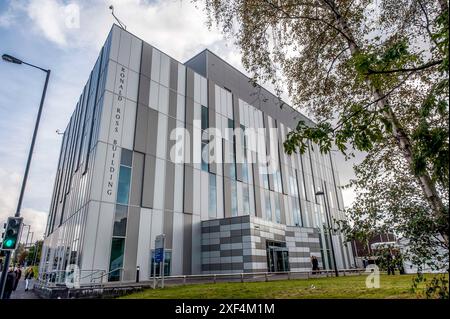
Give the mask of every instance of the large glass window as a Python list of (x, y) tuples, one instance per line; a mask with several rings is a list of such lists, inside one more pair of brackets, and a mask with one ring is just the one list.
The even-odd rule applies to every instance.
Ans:
[(270, 192), (266, 191), (265, 194), (265, 216), (267, 220), (271, 221), (272, 219), (271, 203), (270, 200)]
[(242, 189), (243, 207), (244, 213), (245, 215), (249, 215), (250, 214), (250, 210), (249, 193), (249, 186), (246, 184), (242, 184)]
[(238, 216), (238, 212), (237, 195), (237, 188), (236, 183), (235, 181), (231, 181), (231, 198), (232, 196), (231, 205), (231, 212), (233, 217), (236, 216)]
[(127, 216), (127, 211), (128, 207), (124, 205), (116, 205), (116, 207), (114, 221), (113, 236), (124, 237), (126, 236)]
[(275, 193), (274, 195), (275, 209), (275, 220), (277, 223), (281, 223), (281, 215), (280, 202), (279, 195)]
[(207, 130), (209, 126), (208, 109), (208, 108), (202, 105), (201, 108), (201, 129), (203, 130)]
[(117, 202), (123, 204), (128, 204), (129, 200), (130, 183), (131, 179), (131, 169), (132, 168), (121, 165), (120, 168), (119, 176), (119, 180), (117, 196)]
[(113, 238), (112, 241), (111, 249), (110, 264), (110, 268), (109, 281), (119, 281), (121, 278), (121, 273), (122, 273), (121, 269), (123, 265), (123, 259), (125, 242), (125, 238)]
[(302, 226), (301, 215), (298, 198), (296, 197), (291, 197), (293, 210), (293, 215), (294, 225), (297, 226)]
[(208, 205), (209, 205), (208, 209), (210, 218), (211, 217), (216, 217), (217, 215), (217, 194), (216, 179), (216, 175), (210, 173), (209, 176), (209, 200)]
[[(171, 272), (171, 258), (172, 252), (167, 250), (165, 250), (164, 255), (164, 276), (170, 276)], [(154, 265), (155, 261), (154, 256), (155, 258), (155, 252), (153, 249), (151, 252), (151, 277), (155, 276), (154, 275), (154, 271), (155, 269), (156, 277), (160, 276), (161, 271), (160, 270), (161, 263), (156, 263), (158, 264)]]

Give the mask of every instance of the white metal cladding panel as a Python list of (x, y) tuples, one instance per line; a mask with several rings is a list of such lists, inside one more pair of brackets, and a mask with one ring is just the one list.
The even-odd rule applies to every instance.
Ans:
[(184, 182), (183, 184), (184, 178), (184, 169), (183, 164), (175, 164), (174, 193), (174, 211), (177, 212), (182, 212), (183, 210), (183, 194), (184, 188), (183, 190)]
[(159, 111), (165, 114), (168, 114), (169, 104), (169, 90), (167, 87), (160, 85), (159, 88), (158, 105)]
[(249, 185), (249, 201), (250, 211), (250, 215), (254, 216), (255, 214), (255, 203), (254, 190), (254, 186), (250, 185)]
[[(83, 242), (83, 250), (81, 269), (84, 270), (88, 270), (93, 269), (93, 264), (95, 251), (95, 247), (97, 231), (97, 227), (99, 215), (100, 203), (96, 201), (89, 201), (88, 206)], [(55, 238), (56, 233), (52, 233), (53, 238)]]
[(193, 167), (197, 169), (201, 169), (201, 128), (195, 127), (194, 125), (193, 130), (193, 139), (192, 139), (194, 142), (191, 148), (193, 152), (192, 156), (193, 160)]
[(97, 236), (96, 240), (94, 261), (93, 265), (93, 269), (108, 269), (110, 256), (111, 242), (113, 227), (115, 205), (108, 203), (101, 203), (100, 208), (99, 218), (97, 230)]
[(205, 106), (208, 107), (208, 103), (207, 98), (208, 94), (207, 89), (207, 81), (205, 77), (200, 76), (200, 84), (201, 88), (200, 93), (200, 103)]
[(200, 216), (194, 215), (192, 217), (192, 274), (200, 274), (201, 272), (201, 223)]
[(153, 250), (155, 246), (154, 242), (157, 235), (163, 234), (163, 212), (160, 210), (156, 210), (154, 209), (150, 211), (152, 211), (151, 230), (150, 246)]
[(120, 42), (121, 30), (119, 27), (115, 26), (114, 26), (112, 30), (112, 34), (110, 52), (110, 59), (116, 61), (118, 60), (119, 48)]
[(153, 81), (151, 81), (150, 84), (149, 103), (150, 108), (152, 108), (156, 110), (158, 110), (159, 89), (159, 85), (157, 82)]
[[(208, 220), (209, 218), (208, 208), (209, 196), (209, 173), (204, 171), (200, 171), (201, 175), (201, 187), (200, 191), (201, 201), (201, 208), (200, 210), (201, 220)], [(198, 189), (194, 189), (193, 191), (195, 192), (197, 191), (198, 193)]]
[(224, 216), (223, 197), (223, 177), (219, 175), (216, 175), (217, 195), (217, 218), (223, 218)]
[(137, 253), (137, 264), (140, 268), (140, 279), (145, 280), (149, 279), (150, 273), (150, 242), (151, 220), (151, 209), (141, 208), (140, 220), (139, 229)]
[(140, 72), (141, 54), (142, 45), (142, 41), (136, 37), (132, 36), (131, 45), (130, 59), (129, 66), (130, 69), (136, 72)]
[(115, 203), (116, 199), (118, 179), (118, 174), (120, 162), (120, 156), (121, 148), (111, 144), (107, 145), (106, 162), (104, 169), (105, 173), (104, 175), (102, 187), (107, 188), (102, 193), (102, 201), (111, 202)]
[[(221, 101), (221, 96), (220, 87), (216, 85), (215, 86), (215, 107), (216, 113), (223, 114), (222, 112)], [(217, 119), (216, 122), (217, 123), (218, 123)]]
[(131, 100), (136, 102), (137, 100), (139, 81), (139, 74), (136, 72), (129, 70), (128, 69), (127, 80), (127, 90), (126, 97)]
[(286, 195), (283, 196), (283, 202), (280, 204), (285, 206), (284, 207), (284, 208), (286, 220), (286, 225), (293, 225), (293, 218), (292, 213), (289, 209), (290, 205), (289, 203), (290, 201), (290, 197)]
[(168, 131), (167, 133), (168, 123), (168, 117), (162, 113), (158, 113), (158, 126), (157, 141), (156, 156), (160, 158), (165, 159), (166, 158), (167, 140), (168, 135), (167, 137)]
[(196, 102), (194, 102), (194, 114), (193, 123), (194, 127), (201, 128), (201, 107), (200, 103)]
[(155, 185), (157, 185), (154, 190), (154, 199), (153, 208), (158, 209), (163, 209), (164, 201), (165, 178), (165, 164), (166, 166), (165, 160), (160, 159), (156, 157), (155, 172)]
[(196, 215), (200, 215), (201, 203), (201, 195), (199, 191), (197, 191), (201, 189), (201, 179), (200, 170), (196, 169), (193, 169), (193, 190), (192, 188), (193, 194), (193, 213)]
[(186, 68), (184, 65), (180, 64), (178, 64), (178, 77), (177, 90), (179, 94), (185, 95), (185, 90), (186, 72)]
[(183, 217), (183, 213), (176, 213), (175, 211), (173, 218), (173, 238), (172, 261), (172, 271), (171, 275), (183, 275), (183, 250), (184, 230)]
[(160, 78), (159, 80), (160, 84), (164, 85), (165, 87), (169, 87), (170, 64), (170, 59), (167, 55), (162, 53), (161, 56)]
[(98, 140), (104, 142), (108, 142), (109, 130), (111, 122), (111, 116), (113, 105), (113, 94), (108, 91), (105, 91), (103, 101), (103, 105), (101, 117), (100, 122), (99, 132), (98, 136)]
[(202, 102), (201, 101), (201, 86), (200, 75), (196, 73), (194, 73), (194, 101), (198, 103)]
[(131, 40), (132, 36), (128, 32), (122, 31), (121, 32), (120, 41), (118, 57), (118, 63), (119, 63), (127, 67), (128, 67), (130, 58), (131, 46)]
[(220, 95), (220, 102), (222, 114), (223, 115), (227, 117), (228, 117), (228, 112), (226, 96), (226, 91), (223, 89), (219, 87)]
[(152, 52), (152, 56), (151, 75), (151, 80), (158, 82), (159, 82), (160, 76), (160, 68), (161, 62), (160, 64), (161, 56), (161, 52), (154, 48), (153, 48)]
[[(102, 142), (98, 142), (96, 147), (94, 163), (94, 166), (92, 170), (93, 177), (92, 179), (93, 183), (91, 188), (90, 199), (100, 201), (102, 198), (102, 194), (104, 191), (104, 185), (102, 182), (104, 179), (107, 150), (107, 144)], [(107, 175), (110, 172), (106, 171)]]
[(182, 121), (184, 124), (185, 120), (185, 97), (179, 94), (177, 94), (177, 114), (176, 116), (177, 120)]
[(135, 102), (128, 100), (126, 102), (123, 126), (122, 141), (121, 146), (128, 149), (132, 150), (133, 149), (134, 141), (135, 121), (136, 117), (136, 102)]
[(234, 119), (233, 113), (232, 100), (232, 94), (229, 92), (225, 90), (224, 90), (226, 94), (227, 111), (229, 119)]

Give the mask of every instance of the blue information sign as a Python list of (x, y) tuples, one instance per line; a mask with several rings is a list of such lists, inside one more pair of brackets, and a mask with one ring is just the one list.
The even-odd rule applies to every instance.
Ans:
[(155, 251), (155, 257), (154, 261), (157, 263), (159, 263), (163, 261), (164, 253), (164, 249), (162, 248), (156, 248)]

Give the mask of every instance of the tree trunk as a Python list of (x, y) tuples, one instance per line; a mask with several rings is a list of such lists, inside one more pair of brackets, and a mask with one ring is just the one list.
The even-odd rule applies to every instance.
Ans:
[[(410, 139), (401, 125), (392, 109), (387, 102), (387, 97), (378, 89), (374, 86), (369, 78), (366, 78), (366, 83), (371, 91), (374, 99), (378, 101), (377, 106), (381, 109), (385, 109), (384, 114), (387, 120), (391, 123), (394, 137), (395, 137), (399, 148), (412, 170), (413, 164), (413, 153)], [(412, 172), (416, 177), (425, 197), (427, 200), (432, 210), (434, 217), (439, 220), (443, 218), (447, 219), (443, 203), (437, 191), (434, 183), (428, 173), (416, 174)], [(352, 33), (345, 20), (341, 15), (333, 0), (324, 0), (325, 3), (330, 6), (334, 15), (337, 24), (345, 35), (352, 55), (356, 55), (361, 51), (355, 40)], [(448, 235), (445, 230), (441, 230), (440, 233), (448, 248)]]

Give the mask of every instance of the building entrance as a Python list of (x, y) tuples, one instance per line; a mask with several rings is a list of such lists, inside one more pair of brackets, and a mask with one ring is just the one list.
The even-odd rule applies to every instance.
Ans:
[(266, 244), (267, 257), (268, 269), (269, 272), (284, 272), (290, 270), (289, 263), (289, 253), (285, 242), (279, 242), (267, 241)]

